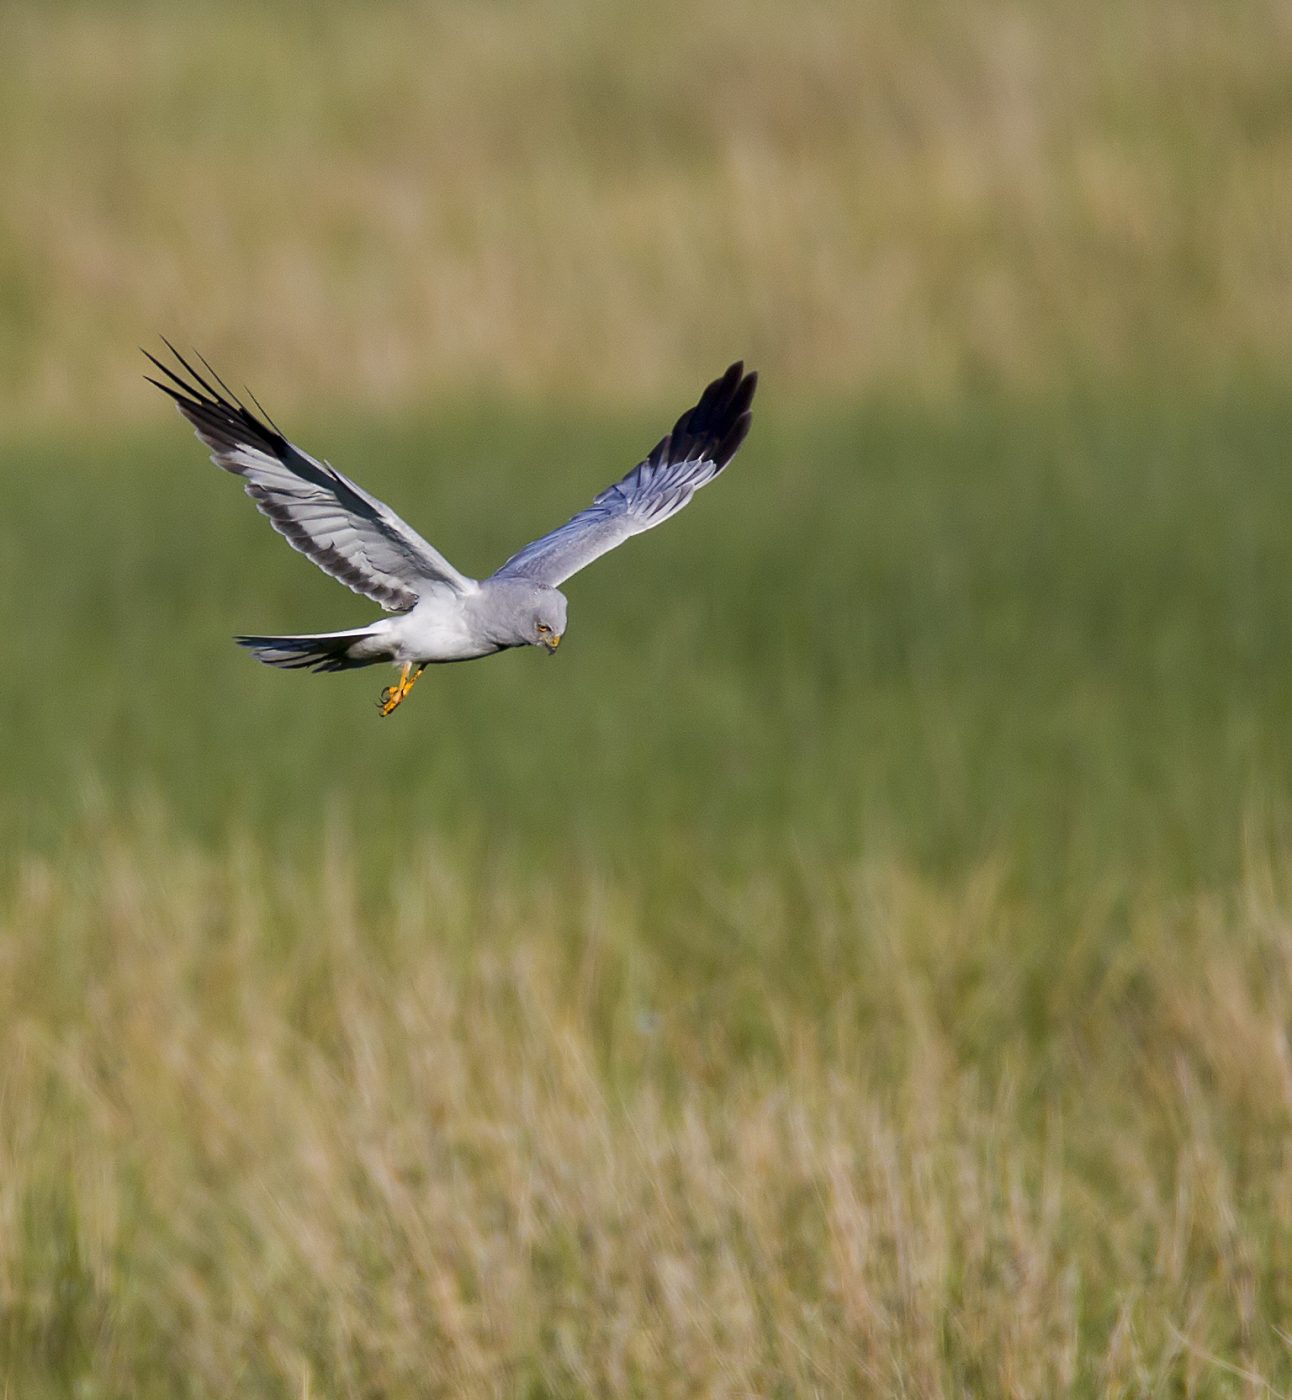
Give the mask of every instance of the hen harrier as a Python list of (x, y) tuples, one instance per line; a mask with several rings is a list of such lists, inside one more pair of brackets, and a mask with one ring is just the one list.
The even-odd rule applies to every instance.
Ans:
[(261, 661), (278, 667), (336, 671), (388, 662), (400, 668), (399, 682), (383, 690), (378, 704), (383, 717), (395, 711), (428, 664), (470, 660), (521, 645), (542, 645), (554, 654), (566, 628), (567, 600), (556, 586), (630, 537), (658, 525), (676, 513), (732, 459), (748, 432), (757, 377), (738, 361), (712, 383), (643, 461), (559, 528), (527, 545), (484, 581), (466, 577), (388, 507), (338, 471), (291, 445), (268, 417), (252, 414), (202, 358), (216, 388), (166, 342), (188, 379), (144, 352), (168, 382), (148, 379), (173, 399), (219, 466), (244, 479), (246, 492), (279, 533), (325, 572), (395, 615), (358, 629), (310, 635), (237, 637)]

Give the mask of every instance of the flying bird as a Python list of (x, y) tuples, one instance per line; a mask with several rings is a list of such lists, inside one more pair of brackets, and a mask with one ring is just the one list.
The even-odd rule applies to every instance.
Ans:
[(566, 630), (567, 599), (557, 586), (603, 554), (676, 514), (730, 462), (748, 432), (757, 377), (738, 361), (710, 384), (643, 461), (560, 527), (525, 546), (483, 581), (464, 575), (386, 505), (331, 466), (291, 444), (252, 396), (260, 417), (248, 409), (200, 355), (208, 379), (166, 342), (184, 375), (143, 351), (164, 379), (146, 378), (171, 398), (221, 468), (244, 479), (246, 492), (285, 540), (325, 572), (393, 614), (360, 628), (309, 635), (236, 637), (262, 662), (283, 668), (340, 671), (386, 662), (399, 668), (399, 681), (380, 692), (379, 711), (385, 717), (402, 704), (427, 665), (477, 659), (515, 646), (536, 645), (555, 653)]

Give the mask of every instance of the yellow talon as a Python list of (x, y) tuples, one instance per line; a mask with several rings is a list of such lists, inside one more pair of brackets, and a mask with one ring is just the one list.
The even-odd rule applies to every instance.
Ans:
[(425, 668), (421, 665), (414, 671), (411, 663), (404, 663), (397, 686), (383, 688), (378, 703), (381, 716), (385, 717), (391, 714), (411, 691), (418, 678)]

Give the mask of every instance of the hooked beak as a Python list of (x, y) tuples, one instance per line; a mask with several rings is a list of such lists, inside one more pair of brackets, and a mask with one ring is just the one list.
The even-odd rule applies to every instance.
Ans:
[(554, 655), (559, 646), (562, 639), (562, 634), (551, 633), (544, 637), (544, 643), (550, 655)]

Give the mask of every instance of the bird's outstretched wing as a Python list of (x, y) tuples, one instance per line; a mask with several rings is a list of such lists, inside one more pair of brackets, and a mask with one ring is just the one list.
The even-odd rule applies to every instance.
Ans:
[(189, 377), (188, 381), (145, 351), (146, 356), (168, 381), (148, 380), (169, 395), (212, 453), (212, 462), (244, 479), (246, 492), (282, 536), (326, 573), (390, 611), (410, 610), (424, 593), (438, 584), (464, 593), (477, 587), (389, 508), (339, 472), (293, 446), (270, 421), (263, 421), (244, 406), (203, 359), (203, 364), (220, 388), (214, 387), (166, 341), (167, 346)]
[(501, 567), (494, 577), (521, 577), (555, 586), (630, 537), (656, 526), (685, 507), (695, 492), (722, 471), (744, 440), (750, 426), (750, 408), (757, 382), (756, 372), (745, 373), (742, 361), (736, 363), (705, 389), (698, 403), (679, 418), (672, 431), (659, 442), (650, 455), (617, 483), (599, 494), (591, 505), (557, 529), (524, 547)]

